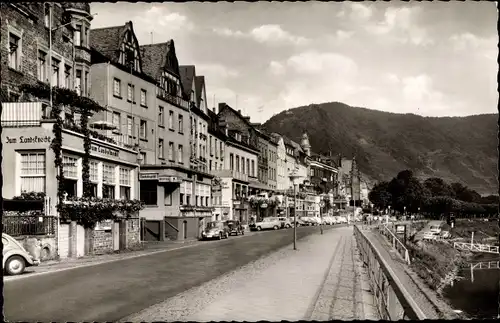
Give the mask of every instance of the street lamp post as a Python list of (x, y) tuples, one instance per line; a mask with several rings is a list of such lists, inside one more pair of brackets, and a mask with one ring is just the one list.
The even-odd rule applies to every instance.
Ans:
[(296, 179), (302, 177), (295, 174), (293, 174), (289, 176), (293, 184), (294, 190), (294, 218), (293, 243), (293, 250), (297, 250), (296, 246), (296, 242), (297, 234), (296, 236), (297, 224), (297, 205), (298, 207), (297, 198), (297, 190), (296, 186), (299, 185), (295, 183)]
[(386, 216), (386, 224), (388, 224), (389, 220), (389, 218), (391, 206), (389, 205), (388, 207), (389, 211), (387, 215)]

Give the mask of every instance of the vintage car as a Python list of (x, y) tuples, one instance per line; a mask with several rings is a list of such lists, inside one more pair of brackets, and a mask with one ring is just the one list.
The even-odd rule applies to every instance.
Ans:
[(290, 218), (284, 217), (279, 217), (278, 220), (279, 220), (281, 224), (281, 228), (288, 228), (292, 227), (292, 223), (290, 223), (294, 221), (289, 219)]
[(237, 220), (227, 220), (225, 222), (229, 228), (230, 231), (229, 232), (230, 235), (234, 234), (237, 236), (241, 234), (242, 235), (244, 235), (244, 229), (240, 222)]
[(220, 240), (224, 238), (226, 239), (229, 237), (230, 233), (230, 229), (227, 223), (226, 222), (218, 221), (211, 221), (213, 222), (208, 222), (202, 233), (202, 240), (211, 239), (218, 239)]
[(3, 253), (3, 268), (5, 272), (9, 275), (18, 275), (23, 273), (26, 267), (35, 266), (39, 265), (40, 261), (29, 254), (19, 242), (8, 234), (2, 233)]
[(278, 218), (274, 217), (266, 217), (268, 218), (264, 218), (260, 221), (255, 223), (252, 227), (253, 230), (261, 231), (262, 230), (270, 229), (277, 230), (281, 227), (281, 223)]

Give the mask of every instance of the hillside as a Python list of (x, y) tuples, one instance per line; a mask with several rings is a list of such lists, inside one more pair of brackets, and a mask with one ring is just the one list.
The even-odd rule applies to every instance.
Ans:
[(341, 154), (350, 159), (355, 153), (362, 173), (366, 175), (371, 181), (388, 180), (404, 169), (412, 169), (417, 177), (423, 178), (437, 176), (451, 182), (461, 182), (482, 194), (497, 193), (497, 166), (498, 162), (497, 143), (498, 115), (494, 114), (459, 117), (445, 117), (441, 118), (423, 117), (412, 114), (397, 114), (348, 106), (342, 103), (334, 102), (301, 107), (282, 112), (268, 120), (263, 126), (269, 131), (280, 133), (299, 143), (302, 132), (307, 131), (313, 150), (319, 153), (327, 153), (330, 149), (333, 154)]

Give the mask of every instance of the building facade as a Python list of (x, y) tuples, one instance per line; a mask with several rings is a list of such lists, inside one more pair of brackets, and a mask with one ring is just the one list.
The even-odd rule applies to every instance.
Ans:
[(268, 145), (267, 149), (268, 153), (268, 177), (267, 175), (268, 180), (267, 184), (271, 190), (276, 191), (277, 189), (277, 153), (278, 145), (271, 136), (268, 136), (268, 142), (267, 140)]
[(276, 149), (276, 170), (277, 178), (276, 176), (277, 190), (283, 192), (289, 188), (288, 181), (289, 183), (289, 175), (287, 169), (287, 158), (286, 149), (283, 138), (281, 135), (274, 133), (273, 132), (272, 137), (277, 146)]
[[(212, 186), (212, 204), (214, 208), (212, 219), (214, 222), (229, 217), (231, 210), (231, 204), (233, 191), (232, 188), (232, 174), (230, 177), (227, 173), (222, 173), (223, 169), (229, 169), (225, 167), (225, 157), (227, 134), (219, 127), (217, 114), (213, 111), (207, 110), (209, 118), (208, 128), (209, 144), (208, 162), (209, 166), (209, 172), (214, 175), (215, 175)], [(223, 200), (223, 189), (224, 191), (224, 203)]]

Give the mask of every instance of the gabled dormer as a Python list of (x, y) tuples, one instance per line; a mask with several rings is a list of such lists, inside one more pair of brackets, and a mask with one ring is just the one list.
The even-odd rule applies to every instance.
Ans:
[(206, 94), (205, 81), (204, 76), (196, 76), (195, 79), (196, 95), (197, 93), (196, 103), (199, 108), (202, 112), (207, 113), (207, 99)]
[(110, 60), (114, 63), (121, 65), (129, 70), (131, 69), (135, 72), (142, 74), (143, 72), (143, 64), (139, 44), (133, 29), (133, 25), (131, 21), (122, 26), (118, 26), (94, 29), (91, 30), (91, 47)]

